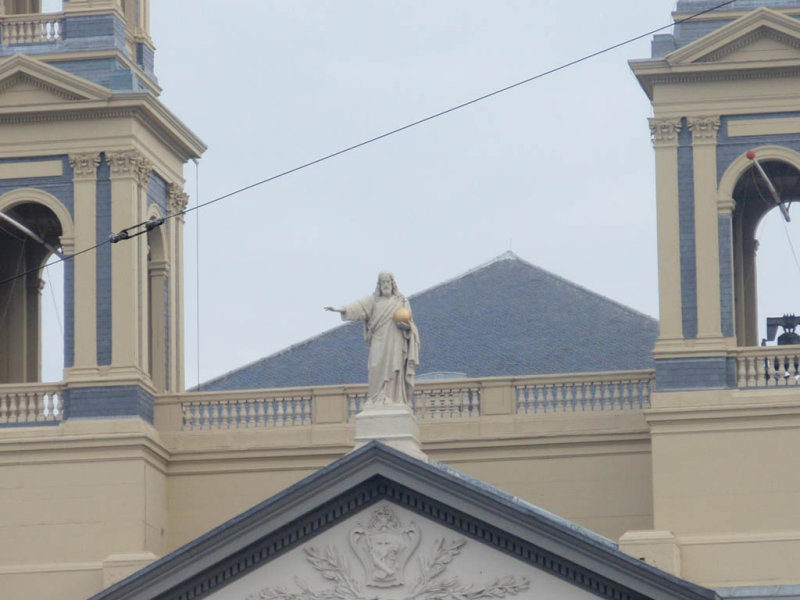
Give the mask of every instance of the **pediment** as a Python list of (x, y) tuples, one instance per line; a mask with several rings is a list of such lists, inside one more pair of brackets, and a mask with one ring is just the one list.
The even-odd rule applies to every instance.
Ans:
[(595, 595), (556, 576), (453, 530), (389, 501), (381, 500), (324, 532), (308, 542), (255, 569), (223, 589), (208, 596), (208, 600), (256, 600), (260, 598), (313, 598), (327, 597), (345, 600), (372, 598), (423, 600), (434, 598), (556, 598), (567, 600), (591, 600)]
[(0, 63), (0, 107), (43, 105), (68, 102), (99, 100), (107, 100), (113, 94), (110, 90), (59, 69), (41, 61), (25, 55), (16, 55)]
[(769, 63), (781, 64), (787, 61), (800, 61), (800, 21), (770, 9), (762, 7), (667, 55), (665, 60), (672, 66), (720, 63), (741, 63), (765, 65)]
[(176, 600), (188, 598), (211, 600), (356, 600), (431, 600), (448, 598), (499, 599), (557, 598), (584, 600), (600, 597), (630, 600), (719, 600), (714, 591), (680, 580), (619, 551), (615, 543), (442, 465), (431, 465), (373, 441), (224, 524), (94, 596), (92, 600)]

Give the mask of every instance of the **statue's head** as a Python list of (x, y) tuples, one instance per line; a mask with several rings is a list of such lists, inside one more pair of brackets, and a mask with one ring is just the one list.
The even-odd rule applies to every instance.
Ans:
[(389, 271), (382, 271), (378, 277), (375, 293), (375, 296), (381, 296), (400, 295), (399, 291), (393, 274)]

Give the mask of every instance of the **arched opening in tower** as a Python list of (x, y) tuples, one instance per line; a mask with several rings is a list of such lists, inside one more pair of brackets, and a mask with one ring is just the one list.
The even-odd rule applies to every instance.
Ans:
[[(33, 234), (33, 236), (6, 220), (0, 221), (0, 281), (5, 281), (0, 286), (0, 383), (14, 383), (37, 382), (42, 380), (42, 363), (43, 353), (47, 358), (50, 374), (57, 372), (60, 380), (64, 362), (64, 340), (63, 331), (54, 331), (43, 332), (43, 293), (49, 280), (43, 268), (53, 253), (53, 248), (60, 248), (61, 225), (57, 217), (49, 208), (35, 202), (26, 202), (14, 206), (2, 212)], [(63, 312), (63, 294), (61, 294), (54, 310)], [(43, 340), (47, 340), (47, 349), (43, 352)], [(49, 329), (53, 322), (45, 319)], [(63, 290), (60, 280), (57, 286)], [(55, 275), (50, 272), (50, 281)]]
[[(767, 183), (755, 166), (750, 166), (737, 181), (733, 195), (736, 204), (733, 214), (734, 309), (737, 341), (738, 346), (756, 346), (761, 344), (765, 336), (766, 318), (792, 313), (800, 316), (800, 240), (794, 241), (792, 232), (799, 228), (800, 212), (796, 212), (792, 223), (787, 224), (780, 208), (776, 203)], [(790, 163), (777, 160), (761, 161), (763, 169), (785, 207), (795, 206), (800, 197), (800, 170)]]

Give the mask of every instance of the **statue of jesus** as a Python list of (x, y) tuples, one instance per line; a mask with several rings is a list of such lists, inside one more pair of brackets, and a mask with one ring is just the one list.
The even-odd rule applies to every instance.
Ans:
[(338, 308), (327, 306), (325, 310), (339, 312), (343, 321), (364, 321), (365, 340), (370, 344), (368, 364), (368, 393), (367, 406), (404, 403), (410, 405), (413, 392), (415, 370), (419, 360), (419, 333), (412, 319), (409, 302), (399, 291), (392, 272), (384, 271), (379, 274), (375, 292), (371, 295)]

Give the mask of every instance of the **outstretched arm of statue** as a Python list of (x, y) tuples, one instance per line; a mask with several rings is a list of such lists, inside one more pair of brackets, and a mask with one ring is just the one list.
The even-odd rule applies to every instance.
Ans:
[(326, 306), (325, 305), (324, 310), (334, 312), (340, 313), (344, 313), (345, 312), (345, 308), (338, 308), (330, 306)]

